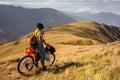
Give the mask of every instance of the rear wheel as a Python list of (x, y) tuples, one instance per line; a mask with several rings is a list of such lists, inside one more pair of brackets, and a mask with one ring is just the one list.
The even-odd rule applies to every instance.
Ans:
[(25, 75), (30, 73), (30, 72), (32, 69), (34, 65), (34, 58), (31, 56), (26, 56), (22, 58), (19, 62), (17, 68), (18, 72)]
[(47, 54), (45, 54), (45, 64), (48, 68), (49, 66), (50, 68), (51, 64), (52, 66), (55, 60), (55, 54), (49, 53)]

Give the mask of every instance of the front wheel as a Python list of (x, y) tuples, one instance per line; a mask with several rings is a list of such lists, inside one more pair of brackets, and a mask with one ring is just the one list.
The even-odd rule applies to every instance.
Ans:
[(18, 72), (22, 74), (26, 74), (25, 75), (29, 73), (33, 67), (34, 65), (34, 60), (33, 56), (27, 56), (29, 55), (25, 56), (19, 61), (17, 68)]
[(45, 64), (48, 68), (49, 66), (50, 68), (51, 64), (52, 66), (55, 61), (55, 54), (50, 53), (46, 53), (48, 54), (45, 54)]

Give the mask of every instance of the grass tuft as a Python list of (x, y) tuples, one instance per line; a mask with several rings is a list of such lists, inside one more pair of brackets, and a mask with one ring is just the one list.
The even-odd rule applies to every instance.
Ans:
[(84, 40), (76, 40), (78, 41), (73, 41), (65, 42), (61, 42), (61, 44), (66, 45), (93, 45), (94, 43), (90, 40), (82, 41)]

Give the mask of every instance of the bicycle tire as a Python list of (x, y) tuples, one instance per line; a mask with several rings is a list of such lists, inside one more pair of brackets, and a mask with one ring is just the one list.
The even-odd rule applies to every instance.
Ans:
[[(32, 56), (26, 55), (28, 56), (24, 56), (19, 62), (17, 66), (17, 68), (18, 72), (25, 75), (25, 73), (21, 71), (20, 66), (22, 62), (23, 61), (27, 58), (30, 58), (32, 60), (32, 64), (36, 63), (35, 62), (33, 56)], [(32, 65), (29, 70), (30, 71), (33, 67), (35, 65)]]
[(49, 56), (50, 55), (52, 55), (53, 59), (49, 65), (46, 65), (46, 63), (44, 64), (48, 67), (49, 67), (53, 65), (55, 61), (55, 54), (51, 53), (47, 53), (49, 54), (45, 54)]

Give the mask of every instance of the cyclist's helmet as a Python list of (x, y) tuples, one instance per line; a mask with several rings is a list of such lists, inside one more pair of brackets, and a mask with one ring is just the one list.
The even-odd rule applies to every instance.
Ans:
[(38, 23), (37, 26), (37, 28), (42, 29), (44, 29), (44, 27), (42, 23)]

